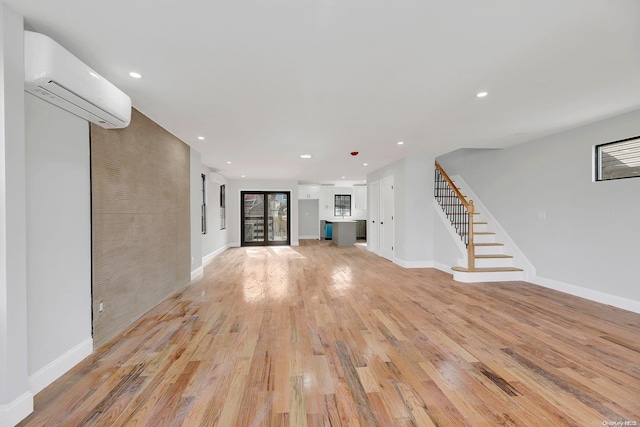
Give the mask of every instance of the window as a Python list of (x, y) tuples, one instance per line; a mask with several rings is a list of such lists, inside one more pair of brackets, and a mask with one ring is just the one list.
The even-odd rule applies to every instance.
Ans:
[(351, 195), (334, 195), (334, 216), (351, 216)]
[(595, 155), (596, 159), (596, 180), (599, 181), (635, 177), (640, 177), (640, 137), (636, 137), (599, 145), (595, 147), (596, 151)]
[(206, 210), (206, 178), (205, 174), (201, 174), (201, 233), (206, 235), (207, 231)]
[(226, 211), (225, 207), (226, 203), (226, 189), (225, 185), (221, 185), (220, 188), (220, 229), (222, 230), (226, 228)]

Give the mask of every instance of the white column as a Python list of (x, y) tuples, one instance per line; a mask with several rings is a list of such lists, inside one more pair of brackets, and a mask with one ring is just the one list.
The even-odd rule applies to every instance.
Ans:
[(33, 397), (28, 388), (26, 269), (25, 168), (24, 91), (23, 48), (23, 18), (4, 3), (0, 3), (0, 427), (13, 426), (33, 410)]

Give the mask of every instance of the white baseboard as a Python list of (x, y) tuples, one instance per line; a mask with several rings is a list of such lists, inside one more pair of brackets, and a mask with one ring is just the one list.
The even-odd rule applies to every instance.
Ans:
[(29, 391), (23, 394), (8, 404), (0, 405), (0, 427), (13, 427), (33, 412), (33, 393)]
[(394, 263), (395, 263), (404, 268), (433, 268), (433, 261), (428, 261), (424, 260), (418, 261), (408, 261), (397, 258), (394, 258)]
[(224, 246), (204, 256), (203, 255), (202, 262), (203, 266), (208, 262), (222, 253), (232, 246), (231, 244), (228, 244)]
[(299, 241), (292, 241), (290, 246), (295, 247), (299, 246)]
[(310, 235), (308, 236), (299, 236), (299, 240), (319, 240), (319, 235)]
[(441, 263), (437, 261), (432, 261), (432, 268), (436, 269), (449, 274), (452, 274), (451, 266)]
[(640, 302), (626, 298), (591, 289), (558, 281), (552, 279), (536, 276), (530, 279), (530, 282), (538, 285), (565, 293), (580, 297), (604, 304), (609, 305), (636, 313), (640, 313)]
[(404, 268), (433, 268), (444, 272), (449, 274), (453, 274), (452, 273), (451, 267), (437, 261), (406, 261), (395, 257), (394, 262), (395, 263)]
[(200, 266), (191, 272), (191, 281), (195, 280), (203, 276), (204, 270), (203, 266)]
[(81, 361), (93, 352), (93, 338), (88, 338), (83, 341), (54, 360), (33, 374), (29, 376), (28, 380), (30, 392), (35, 395), (72, 368)]

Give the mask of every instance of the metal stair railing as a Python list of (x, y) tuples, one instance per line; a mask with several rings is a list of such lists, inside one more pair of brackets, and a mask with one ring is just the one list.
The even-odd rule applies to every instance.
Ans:
[(474, 208), (473, 201), (465, 198), (438, 162), (435, 163), (434, 196), (461, 238), (467, 249), (468, 261), (468, 269), (472, 271), (475, 267), (475, 251), (473, 225)]

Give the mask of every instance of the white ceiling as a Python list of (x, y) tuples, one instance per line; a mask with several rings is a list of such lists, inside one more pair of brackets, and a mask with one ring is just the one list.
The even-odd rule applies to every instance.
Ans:
[[(200, 152), (204, 163), (230, 178), (293, 179), (308, 181), (361, 181), (366, 174), (403, 157), (423, 152), (441, 154), (463, 147), (504, 147), (640, 108), (640, 1), (636, 0), (417, 0), (403, 1), (359, 0), (273, 1), (153, 0), (4, 0), (25, 17), (26, 28), (49, 35), (131, 96), (135, 107)], [(129, 71), (142, 72), (143, 80), (130, 79)], [(305, 152), (315, 156), (308, 161), (297, 157)], [(486, 98), (475, 98), (479, 91), (490, 92)]]

